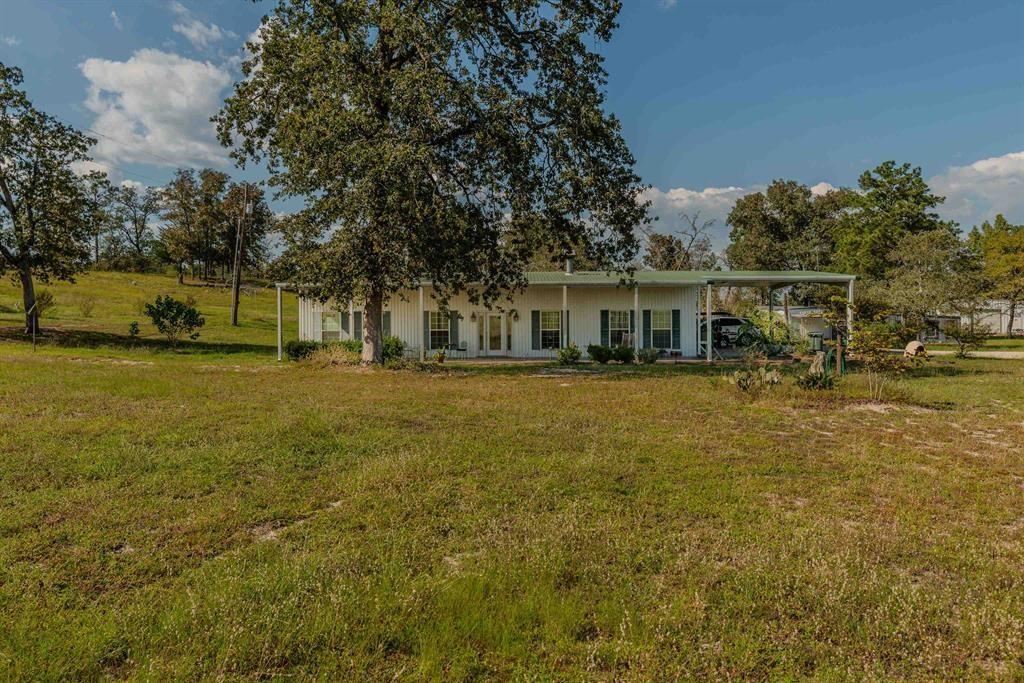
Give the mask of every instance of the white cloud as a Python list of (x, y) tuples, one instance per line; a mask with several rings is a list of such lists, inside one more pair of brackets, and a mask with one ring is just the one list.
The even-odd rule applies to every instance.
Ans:
[(115, 28), (119, 31), (123, 30), (123, 25), (116, 11), (112, 10), (110, 14), (111, 19)]
[(980, 160), (965, 166), (952, 166), (943, 173), (930, 179), (929, 184), (935, 192), (946, 197), (946, 201), (939, 211), (944, 218), (955, 220), (966, 228), (991, 219), (998, 213), (1004, 214), (1009, 221), (1017, 223), (1024, 222), (1024, 150)]
[(663, 9), (670, 9), (674, 8), (677, 4), (677, 0), (659, 0), (659, 6)]
[(728, 228), (726, 224), (726, 217), (738, 198), (764, 189), (763, 185), (748, 187), (729, 186), (725, 187), (710, 187), (699, 190), (693, 190), (683, 187), (662, 190), (658, 188), (652, 188), (645, 192), (643, 198), (651, 202), (650, 213), (659, 219), (652, 227), (655, 231), (666, 233), (681, 227), (679, 216), (682, 212), (692, 217), (699, 213), (701, 222), (712, 219), (713, 225), (709, 231), (715, 249), (722, 249), (728, 244)]
[(79, 66), (89, 85), (85, 106), (97, 116), (90, 128), (99, 133), (93, 152), (98, 161), (140, 163), (163, 165), (226, 164), (226, 154), (217, 141), (210, 118), (221, 106), (222, 92), (233, 80), (224, 68), (154, 49), (136, 51), (131, 58), (123, 62), (93, 58), (87, 60)]
[(190, 41), (195, 48), (204, 49), (214, 43), (226, 38), (233, 38), (238, 36), (232, 32), (224, 29), (213, 23), (206, 24), (193, 16), (190, 10), (179, 2), (173, 1), (170, 5), (171, 11), (179, 18), (172, 26), (173, 31), (180, 34)]
[(839, 189), (827, 182), (822, 181), (811, 187), (810, 188), (812, 195), (817, 196), (825, 195), (829, 192)]
[(1, 41), (8, 46), (12, 47), (16, 46), (20, 44), (20, 39), (15, 36), (5, 36), (0, 37), (0, 41)]

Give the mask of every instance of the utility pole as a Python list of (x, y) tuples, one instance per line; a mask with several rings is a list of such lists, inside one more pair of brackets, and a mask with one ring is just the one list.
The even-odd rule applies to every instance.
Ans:
[(243, 184), (243, 200), (236, 231), (236, 239), (232, 288), (232, 299), (231, 326), (238, 326), (238, 315), (240, 284), (244, 244), (244, 228), (247, 215), (251, 212), (247, 194), (248, 184)]

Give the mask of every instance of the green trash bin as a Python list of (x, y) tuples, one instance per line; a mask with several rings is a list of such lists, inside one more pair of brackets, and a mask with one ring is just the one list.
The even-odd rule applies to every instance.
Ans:
[(811, 333), (808, 335), (809, 339), (809, 344), (811, 352), (819, 352), (823, 350), (823, 335), (820, 333)]

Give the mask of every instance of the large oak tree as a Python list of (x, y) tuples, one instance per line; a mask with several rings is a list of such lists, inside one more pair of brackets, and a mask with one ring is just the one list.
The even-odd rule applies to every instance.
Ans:
[(453, 293), (464, 290), (476, 301), (490, 302), (524, 283), (523, 268), (534, 253), (546, 250), (571, 251), (584, 244), (589, 257), (612, 266), (628, 265), (639, 247), (633, 228), (646, 221), (646, 206), (639, 198), (642, 188), (617, 120), (603, 110), (606, 73), (593, 45), (610, 40), (622, 2), (615, 0), (281, 0), (248, 47), (252, 56), (243, 66), (245, 76), (216, 119), (223, 144), (237, 144), (235, 159), (267, 161), (273, 185), (284, 195), (305, 197), (305, 214), (293, 242), (299, 277), (309, 294), (321, 300), (358, 301), (365, 309), (363, 361), (381, 362), (381, 306), (399, 291), (429, 280), (442, 306)]
[(38, 329), (38, 315), (35, 309), (35, 280), (46, 282), (52, 279), (69, 280), (86, 265), (89, 257), (88, 241), (92, 232), (84, 183), (72, 170), (73, 163), (88, 160), (87, 151), (94, 141), (34, 107), (20, 86), (23, 78), (20, 70), (0, 63), (0, 276), (10, 271), (22, 287), (27, 333)]

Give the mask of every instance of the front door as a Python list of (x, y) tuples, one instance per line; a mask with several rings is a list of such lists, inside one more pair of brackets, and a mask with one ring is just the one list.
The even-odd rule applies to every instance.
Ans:
[(504, 314), (486, 313), (479, 319), (479, 348), (481, 356), (496, 356), (507, 355), (508, 351), (505, 330), (506, 323)]

